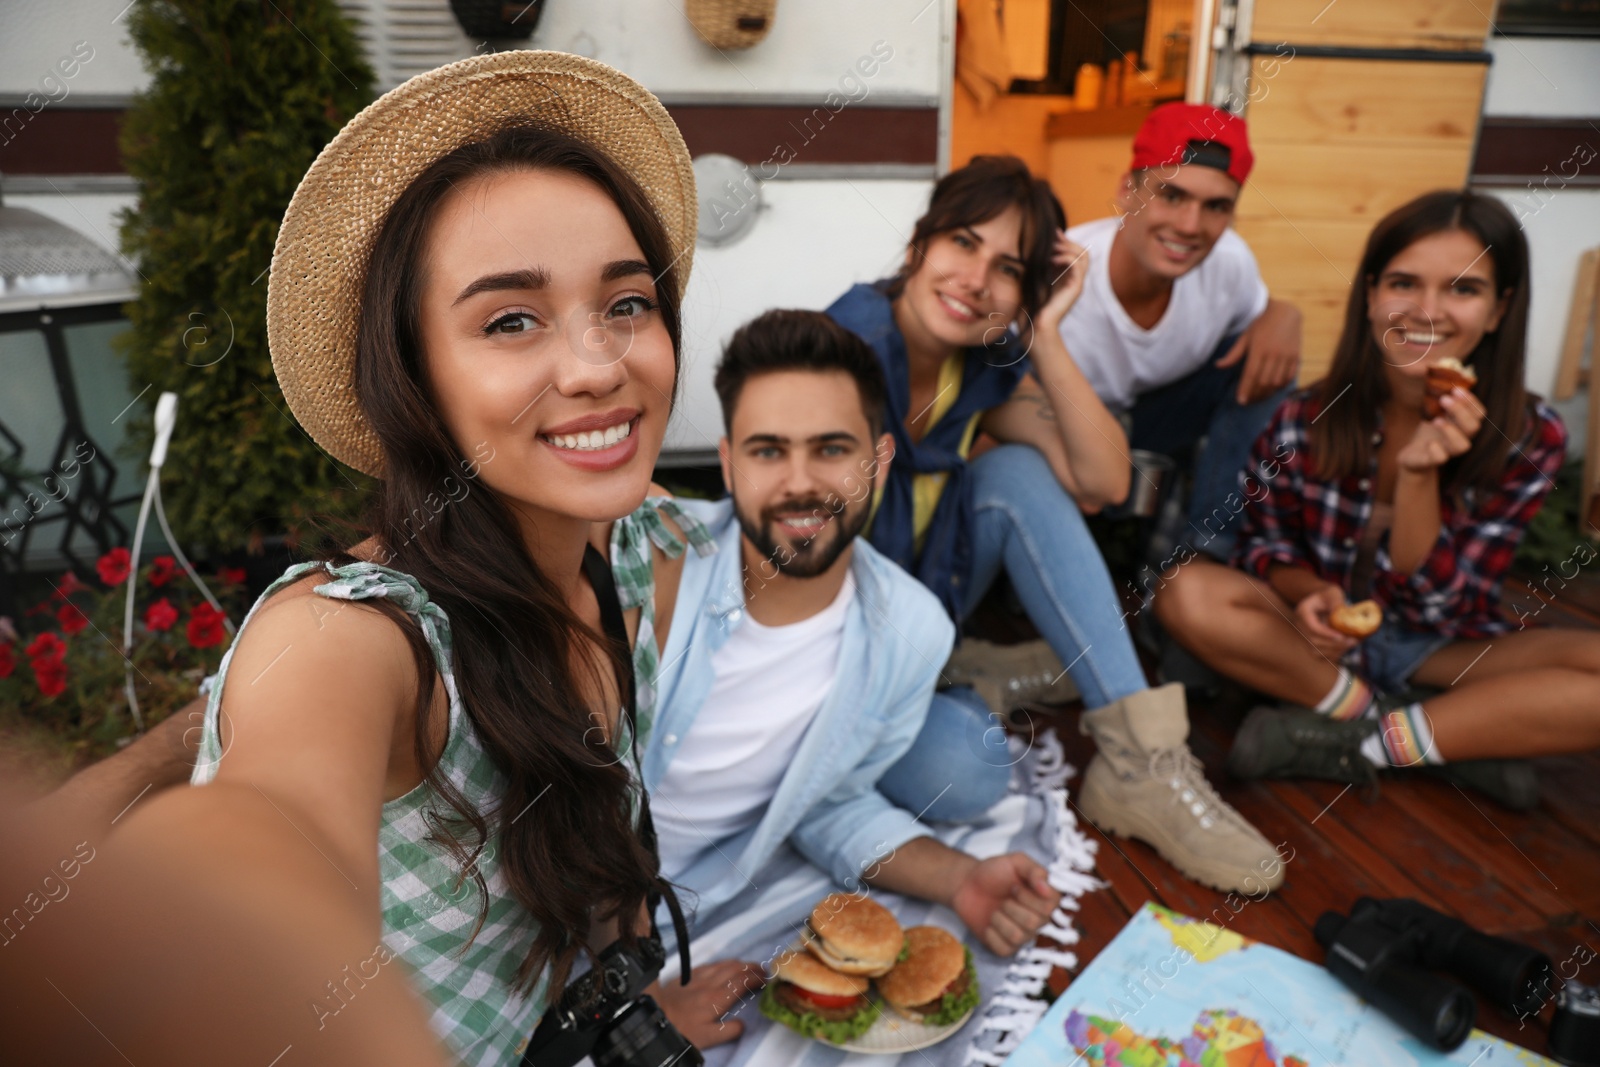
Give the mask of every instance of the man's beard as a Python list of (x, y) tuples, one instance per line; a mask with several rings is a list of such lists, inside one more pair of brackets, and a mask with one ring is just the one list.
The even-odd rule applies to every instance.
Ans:
[[(870, 499), (865, 499), (853, 509), (848, 504), (836, 512), (821, 497), (789, 501), (761, 512), (757, 524), (735, 503), (735, 510), (743, 534), (777, 570), (789, 577), (810, 578), (819, 576), (830, 568), (866, 525), (871, 513)], [(778, 513), (833, 515), (833, 521), (819, 528), (818, 535), (790, 546), (779, 542), (774, 527)]]

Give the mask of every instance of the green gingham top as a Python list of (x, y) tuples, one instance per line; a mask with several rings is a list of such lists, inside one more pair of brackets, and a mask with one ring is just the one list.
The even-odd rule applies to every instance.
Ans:
[[(544, 977), (526, 997), (514, 991), (515, 974), (537, 931), (537, 923), (510, 893), (498, 855), (499, 833), (494, 830), (476, 864), (488, 891), (488, 907), (482, 928), (472, 937), (483, 902), (474, 880), (453, 861), (443, 846), (432, 842), (426, 814), (430, 808), (447, 817), (454, 812), (425, 782), (403, 796), (383, 804), (378, 842), (383, 944), (410, 966), (412, 983), (430, 1010), (429, 1024), (460, 1064), (482, 1067), (517, 1064), (547, 1002)], [(331, 580), (313, 587), (316, 594), (341, 601), (386, 597), (416, 619), (431, 650), (448, 696), (449, 731), (437, 769), (480, 812), (492, 814), (505, 790), (505, 779), (484, 750), (469, 715), (464, 710), (454, 679), (449, 618), (410, 575), (367, 562), (338, 567), (316, 562), (292, 566), (260, 596), (243, 626), (270, 596), (314, 571), (325, 568)], [(230, 648), (211, 687), (198, 760), (191, 782), (199, 786), (214, 779), (221, 759), (217, 730), (220, 702), (232, 654)], [(338, 1012), (343, 1003), (329, 995), (317, 1014)], [(625, 723), (616, 740), (620, 752), (632, 751)]]
[[(716, 553), (717, 545), (709, 530), (668, 496), (651, 496), (631, 514), (613, 523), (610, 551), (612, 568), (623, 610), (640, 607), (640, 616), (633, 651), (639, 748), (645, 748), (653, 722), (660, 663), (655, 632), (655, 590), (651, 551), (652, 543), (669, 558), (677, 558), (690, 546), (702, 557)], [(663, 512), (677, 524), (683, 535), (681, 539), (662, 519)]]

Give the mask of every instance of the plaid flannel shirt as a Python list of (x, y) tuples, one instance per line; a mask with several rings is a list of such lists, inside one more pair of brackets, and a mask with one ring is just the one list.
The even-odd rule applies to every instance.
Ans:
[[(1566, 429), (1553, 408), (1537, 401), (1521, 441), (1515, 443), (1500, 485), (1488, 495), (1469, 488), (1458, 503), (1447, 494), (1440, 501), (1440, 535), (1429, 553), (1410, 575), (1394, 570), (1385, 533), (1378, 543), (1371, 592), (1388, 616), (1407, 628), (1458, 638), (1484, 638), (1512, 628), (1499, 611), (1500, 590), (1520, 540), (1553, 484), (1566, 452)], [(1299, 566), (1348, 591), (1362, 531), (1371, 516), (1378, 473), (1377, 448), (1383, 440), (1382, 428), (1374, 435), (1371, 465), (1366, 473), (1329, 482), (1316, 477), (1310, 449), (1310, 428), (1322, 406), (1313, 389), (1298, 391), (1285, 400), (1253, 447), (1249, 467), (1239, 473), (1243, 513), (1233, 564), (1264, 579), (1273, 565)], [(1483, 432), (1497, 432), (1486, 423)]]

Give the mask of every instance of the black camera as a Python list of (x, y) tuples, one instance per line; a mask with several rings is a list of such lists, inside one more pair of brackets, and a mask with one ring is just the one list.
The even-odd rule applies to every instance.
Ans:
[(1552, 1058), (1571, 1067), (1600, 1067), (1600, 989), (1568, 980), (1562, 987), (1557, 997), (1556, 1008), (1548, 1033), (1548, 1051)]
[(1326, 967), (1347, 986), (1428, 1045), (1451, 1052), (1465, 1040), (1475, 1021), (1475, 1002), (1466, 987), (1429, 971), (1445, 970), (1469, 983), (1489, 1000), (1515, 1015), (1539, 1011), (1554, 973), (1549, 957), (1525, 945), (1486, 934), (1410, 899), (1379, 900), (1362, 897), (1355, 902), (1348, 918), (1330, 910), (1318, 919), (1313, 933), (1327, 950)]
[(549, 1009), (534, 1032), (523, 1060), (523, 1067), (569, 1067), (589, 1055), (597, 1067), (700, 1067), (705, 1062), (699, 1051), (678, 1032), (653, 999), (642, 992), (659, 974), (666, 957), (660, 938), (655, 933), (637, 939), (631, 947), (618, 940), (599, 953), (595, 967), (568, 986), (558, 1004)]

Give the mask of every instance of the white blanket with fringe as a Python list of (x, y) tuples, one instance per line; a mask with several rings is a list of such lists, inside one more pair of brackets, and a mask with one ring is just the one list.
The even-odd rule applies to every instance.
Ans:
[[(960, 935), (974, 953), (982, 995), (980, 1006), (959, 1033), (931, 1048), (898, 1055), (855, 1055), (799, 1035), (759, 1014), (755, 997), (747, 998), (735, 1015), (746, 1027), (738, 1042), (706, 1050), (707, 1067), (775, 1067), (779, 1065), (885, 1067), (904, 1061), (907, 1067), (962, 1067), (999, 1064), (1033, 1027), (1048, 1007), (1041, 995), (1052, 966), (1078, 967), (1072, 948), (1080, 938), (1072, 920), (1080, 895), (1102, 885), (1093, 875), (1095, 843), (1082, 833), (1066, 800), (1066, 781), (1073, 773), (1053, 735), (1043, 732), (1013, 773), (1011, 792), (982, 820), (971, 824), (929, 826), (934, 835), (949, 845), (982, 858), (1014, 851), (1028, 852), (1048, 868), (1051, 883), (1065, 898), (1043, 933), (1056, 947), (1029, 946), (1007, 960), (985, 949), (953, 912), (943, 907), (878, 891), (872, 897), (892, 910), (903, 925), (936, 924)], [(793, 942), (817, 900), (838, 889), (829, 876), (786, 848), (751, 878), (753, 886), (711, 915), (697, 920), (691, 946), (693, 960), (706, 962), (732, 958), (764, 963)], [(663, 983), (676, 978), (675, 952), (662, 976)]]

